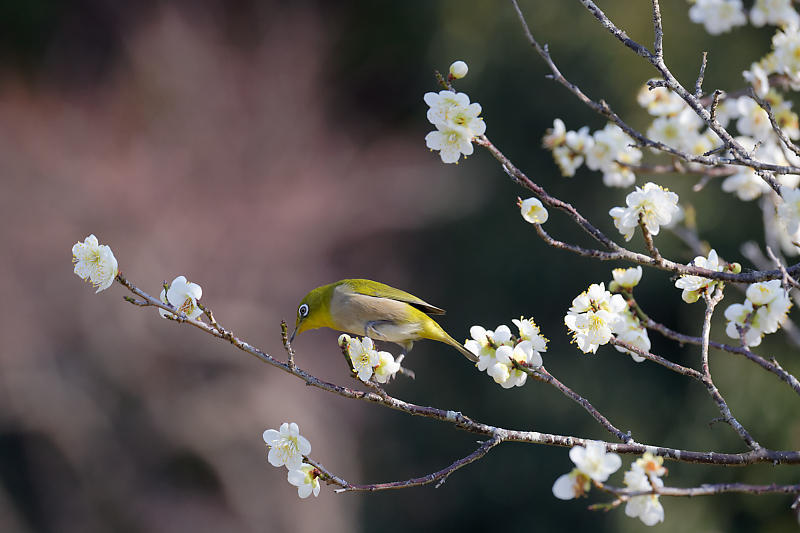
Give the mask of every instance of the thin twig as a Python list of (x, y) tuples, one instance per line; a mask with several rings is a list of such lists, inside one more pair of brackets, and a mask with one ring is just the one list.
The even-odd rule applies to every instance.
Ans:
[[(329, 477), (333, 483), (340, 485), (340, 489), (336, 490), (337, 493), (344, 492), (365, 491), (369, 492), (402, 489), (430, 484), (436, 482), (438, 487), (455, 471), (476, 461), (484, 456), (493, 448), (505, 440), (504, 432), (498, 430), (487, 440), (482, 442), (476, 450), (467, 456), (460, 459), (443, 469), (425, 476), (399, 481), (371, 484), (352, 484), (334, 476)], [(323, 471), (324, 475), (330, 475), (327, 471)]]
[(702, 96), (702, 86), (704, 79), (705, 72), (707, 65), (707, 58), (708, 52), (704, 51), (702, 54), (702, 58), (700, 70), (695, 84), (695, 90), (694, 94), (695, 98), (700, 99)]
[(713, 294), (704, 293), (704, 298), (706, 305), (702, 330), (701, 359), (701, 364), (703, 372), (703, 376), (702, 381), (706, 387), (709, 394), (717, 405), (724, 419), (738, 434), (752, 450), (758, 450), (760, 445), (733, 415), (727, 403), (718, 389), (713, 382), (708, 359), (711, 322), (712, 315), (716, 306), (723, 298), (723, 287), (717, 286)]

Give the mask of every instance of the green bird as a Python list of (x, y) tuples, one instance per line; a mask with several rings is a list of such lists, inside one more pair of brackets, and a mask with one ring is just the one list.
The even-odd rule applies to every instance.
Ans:
[(455, 348), (472, 362), (478, 362), (478, 357), (444, 331), (440, 325), (428, 315), (444, 315), (444, 310), (434, 306), (411, 294), (379, 282), (363, 279), (346, 279), (315, 288), (304, 297), (298, 306), (295, 329), (291, 337), (308, 330), (324, 327), (352, 334), (367, 336), (375, 340), (392, 342), (401, 346), (404, 354), (411, 350), (414, 342), (421, 339), (429, 339), (445, 343)]

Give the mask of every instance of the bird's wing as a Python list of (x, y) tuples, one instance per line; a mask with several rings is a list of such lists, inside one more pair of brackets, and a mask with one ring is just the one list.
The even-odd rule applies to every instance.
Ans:
[(445, 314), (445, 310), (432, 305), (409, 293), (378, 282), (373, 282), (367, 286), (363, 286), (353, 289), (356, 293), (375, 297), (386, 298), (406, 303), (428, 314), (437, 315)]

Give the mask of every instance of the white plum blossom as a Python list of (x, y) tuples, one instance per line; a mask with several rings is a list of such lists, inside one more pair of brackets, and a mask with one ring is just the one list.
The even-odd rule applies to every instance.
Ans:
[(302, 464), (299, 468), (290, 470), (287, 475), (288, 482), (298, 488), (298, 496), (303, 499), (308, 498), (312, 493), (316, 498), (320, 491), (319, 477), (320, 471), (310, 464)]
[(570, 449), (569, 454), (570, 458), (579, 470), (591, 479), (601, 483), (606, 481), (610, 475), (618, 470), (621, 465), (621, 457), (615, 453), (607, 452), (604, 443), (599, 441), (587, 441), (586, 446), (574, 446)]
[[(639, 518), (646, 526), (652, 526), (664, 520), (664, 511), (657, 494), (647, 494), (629, 498), (626, 503), (625, 510), (626, 515), (633, 518)], [(624, 477), (624, 482), (628, 489), (634, 491), (650, 491), (654, 488), (659, 488), (663, 487), (663, 481), (657, 476), (648, 475), (637, 463), (634, 463), (629, 471), (625, 472)]]
[(761, 63), (752, 63), (750, 69), (742, 72), (744, 78), (751, 85), (758, 96), (764, 98), (769, 90), (769, 83), (768, 78), (769, 72), (763, 67)]
[(605, 482), (609, 476), (620, 468), (622, 462), (618, 454), (606, 452), (604, 443), (597, 441), (587, 441), (585, 446), (576, 445), (571, 448), (569, 454), (570, 458), (576, 466), (572, 471), (557, 478), (552, 488), (553, 495), (562, 500), (567, 500), (583, 496), (591, 489), (591, 480), (601, 483)]
[(75, 243), (72, 248), (74, 268), (74, 273), (82, 279), (90, 281), (95, 288), (97, 293), (110, 287), (119, 273), (117, 261), (109, 245), (100, 245), (95, 235), (91, 234), (82, 242)]
[(752, 303), (748, 299), (742, 304), (733, 304), (726, 308), (724, 315), (728, 322), (726, 328), (726, 334), (730, 337), (736, 339), (740, 339), (740, 328), (747, 328), (744, 335), (744, 342), (746, 346), (754, 347), (760, 345), (762, 338), (762, 331), (756, 326), (757, 314), (754, 309)]
[(716, 35), (730, 31), (734, 27), (747, 24), (747, 20), (741, 0), (696, 0), (694, 4), (689, 10), (689, 16), (692, 22), (703, 24), (707, 32), (712, 35)]
[(532, 197), (522, 201), (520, 204), (521, 213), (523, 218), (528, 222), (532, 224), (544, 224), (548, 219), (548, 212), (541, 202), (541, 201), (534, 197)]
[(564, 123), (560, 118), (555, 118), (553, 124), (553, 128), (548, 128), (542, 140), (543, 147), (551, 150), (556, 147), (564, 144), (566, 140), (566, 128)]
[(752, 302), (756, 306), (766, 305), (775, 299), (783, 290), (783, 288), (780, 280), (770, 280), (770, 281), (755, 283), (750, 285), (746, 290), (746, 298)]
[(800, 76), (800, 33), (795, 29), (789, 29), (786, 31), (777, 31), (772, 40), (772, 45), (774, 50), (773, 54), (775, 66), (774, 71), (788, 75), (792, 80), (796, 82)]
[(377, 351), (374, 347), (374, 343), (370, 337), (363, 337), (362, 339), (354, 338), (348, 338), (347, 343), (347, 351), (355, 371), (359, 379), (365, 382), (369, 381), (373, 374), (375, 367), (379, 365), (380, 361), (380, 357)]
[(744, 342), (746, 346), (758, 346), (764, 334), (773, 333), (777, 331), (785, 320), (792, 303), (782, 284), (781, 280), (772, 280), (764, 282), (751, 284), (746, 291), (746, 298), (743, 304), (732, 304), (725, 310), (725, 316), (728, 320), (725, 333), (730, 337), (736, 339), (741, 339), (740, 330), (744, 330)]
[(662, 143), (679, 150), (688, 150), (694, 143), (695, 138), (699, 136), (699, 129), (702, 125), (702, 123), (692, 109), (687, 108), (678, 114), (669, 116), (662, 116), (655, 118), (646, 133), (648, 138)]
[(386, 383), (399, 371), (401, 367), (400, 363), (397, 363), (392, 355), (389, 352), (383, 351), (378, 352), (379, 361), (374, 370), (374, 374), (375, 380), (379, 383)]
[[(171, 305), (190, 319), (195, 319), (203, 313), (196, 302), (202, 297), (202, 288), (197, 284), (188, 281), (186, 277), (181, 275), (176, 277), (169, 286), (168, 290), (162, 289), (160, 296), (161, 301)], [(159, 308), (159, 314), (165, 318), (175, 317), (175, 314)]]
[(637, 285), (641, 279), (642, 275), (642, 269), (641, 265), (636, 267), (628, 268), (617, 268), (612, 270), (612, 274), (614, 282), (621, 287), (631, 289)]
[[(675, 287), (683, 290), (682, 295), (682, 299), (688, 303), (693, 303), (697, 301), (702, 293), (706, 292), (710, 293), (719, 282), (699, 276), (691, 275), (682, 275), (675, 283)], [(724, 270), (725, 264), (719, 260), (716, 250), (712, 249), (707, 258), (702, 256), (697, 256), (690, 264), (713, 271), (719, 272)]]
[(800, 24), (800, 17), (793, 7), (791, 0), (756, 0), (755, 4), (750, 12), (750, 19), (752, 24), (758, 28), (767, 24), (783, 27), (791, 26), (797, 28)]
[(522, 341), (517, 344), (513, 348), (509, 346), (502, 346), (497, 349), (495, 355), (495, 363), (487, 368), (487, 373), (499, 384), (504, 388), (510, 388), (514, 386), (521, 386), (525, 384), (527, 375), (524, 371), (514, 368), (513, 361), (535, 367), (540, 367), (542, 364), (542, 359), (540, 353), (534, 350), (532, 341)]
[(800, 189), (783, 186), (779, 189), (782, 201), (779, 205), (777, 211), (778, 217), (795, 243), (800, 242), (800, 213)]
[(742, 170), (727, 177), (722, 183), (722, 190), (726, 192), (735, 192), (739, 199), (746, 201), (751, 201), (770, 191), (770, 187), (751, 167), (740, 167)]
[(449, 72), (451, 78), (456, 79), (462, 79), (467, 75), (468, 71), (468, 65), (463, 61), (458, 60), (454, 62), (450, 65)]
[(584, 162), (584, 157), (578, 152), (576, 152), (566, 145), (562, 145), (553, 148), (552, 153), (554, 160), (559, 168), (562, 176), (567, 177), (573, 177), (576, 171)]
[(485, 130), (483, 119), (478, 116), (481, 112), (481, 106), (477, 103), (469, 103), (469, 97), (464, 93), (456, 93), (452, 91), (444, 90), (438, 93), (430, 92), (425, 94), (424, 99), (429, 106), (427, 118), (437, 129), (426, 136), (426, 145), (432, 150), (439, 150), (442, 161), (446, 163), (456, 163), (462, 155), (467, 156), (473, 153), (472, 139), (483, 134)]
[(679, 212), (678, 201), (678, 195), (652, 182), (648, 182), (644, 187), (638, 187), (626, 197), (627, 207), (614, 207), (608, 212), (614, 220), (614, 224), (627, 241), (631, 239), (635, 229), (639, 224), (639, 217), (652, 235), (658, 235), (661, 226), (669, 224)]
[(598, 347), (609, 342), (613, 334), (621, 331), (624, 325), (624, 318), (622, 314), (627, 308), (627, 304), (622, 296), (618, 294), (611, 295), (605, 288), (604, 283), (592, 285), (573, 300), (572, 305), (564, 319), (565, 324), (572, 332), (574, 341), (583, 353), (596, 353)]
[[(629, 312), (623, 313), (624, 321), (624, 325), (619, 327), (616, 338), (621, 341), (631, 345), (645, 352), (650, 352), (651, 344), (646, 328), (642, 327), (638, 320)], [(634, 351), (621, 346), (615, 345), (614, 348), (618, 351), (629, 354), (635, 362), (642, 362), (646, 359)]]
[(608, 186), (627, 187), (635, 182), (635, 175), (630, 169), (619, 164), (636, 165), (641, 161), (642, 154), (640, 150), (632, 146), (633, 140), (616, 124), (609, 123), (601, 130), (594, 131), (593, 142), (586, 148), (585, 159), (588, 169), (602, 171), (604, 184)]
[(642, 155), (640, 150), (632, 145), (633, 141), (618, 125), (609, 123), (601, 130), (596, 131), (591, 136), (587, 125), (576, 131), (567, 131), (562, 120), (556, 118), (553, 128), (548, 129), (543, 139), (543, 146), (552, 151), (553, 157), (564, 177), (572, 177), (577, 169), (585, 162), (589, 169), (603, 172), (603, 182), (606, 186), (625, 187), (632, 185), (635, 181), (635, 173), (628, 167), (640, 164)]
[(308, 455), (311, 451), (311, 446), (309, 441), (299, 433), (299, 427), (295, 422), (289, 423), (284, 422), (278, 430), (270, 429), (265, 430), (263, 434), (263, 440), (270, 449), (268, 455), (268, 460), (272, 465), (277, 467), (284, 466), (289, 470), (295, 470), (301, 467), (303, 460), (303, 456)]
[(472, 339), (466, 340), (464, 344), (467, 349), (479, 357), (477, 366), (480, 371), (484, 371), (504, 388), (524, 385), (527, 378), (527, 373), (515, 367), (515, 362), (528, 367), (538, 367), (542, 365), (541, 353), (547, 350), (547, 339), (542, 336), (538, 327), (532, 319), (521, 318), (513, 321), (519, 330), (519, 336), (514, 338), (509, 327), (505, 325), (498, 326), (494, 331), (476, 325), (469, 329)]
[(765, 139), (773, 134), (772, 127), (767, 112), (757, 104), (751, 97), (744, 96), (736, 99), (736, 105), (738, 109), (739, 119), (737, 120), (736, 127), (740, 134), (753, 137), (756, 141)]
[(591, 481), (589, 477), (583, 473), (578, 468), (574, 468), (570, 473), (561, 475), (555, 482), (552, 488), (552, 491), (555, 497), (562, 500), (568, 500), (584, 496), (591, 489)]
[(641, 107), (645, 108), (650, 115), (657, 116), (666, 116), (675, 115), (686, 108), (686, 104), (681, 97), (666, 87), (651, 87), (646, 84), (644, 84), (637, 94), (637, 101)]

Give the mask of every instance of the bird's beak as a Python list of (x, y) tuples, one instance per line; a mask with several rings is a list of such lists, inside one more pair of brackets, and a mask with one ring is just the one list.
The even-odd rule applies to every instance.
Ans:
[(298, 331), (298, 326), (296, 326), (289, 339), (289, 342), (293, 342), (296, 335)]

